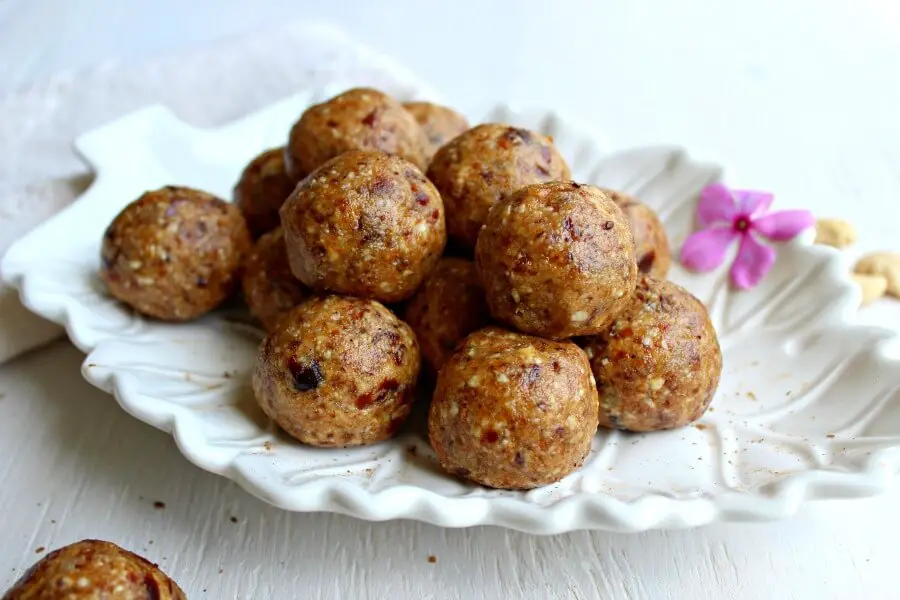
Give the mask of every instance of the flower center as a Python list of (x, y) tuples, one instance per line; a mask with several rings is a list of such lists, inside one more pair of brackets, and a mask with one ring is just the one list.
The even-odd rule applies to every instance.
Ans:
[(739, 217), (735, 222), (734, 226), (737, 231), (742, 232), (746, 231), (750, 226), (750, 220), (746, 217)]

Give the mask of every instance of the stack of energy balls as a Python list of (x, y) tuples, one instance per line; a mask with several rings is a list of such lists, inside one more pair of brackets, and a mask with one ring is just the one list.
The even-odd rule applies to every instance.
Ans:
[(234, 205), (193, 189), (171, 187), (149, 192), (122, 211), (105, 234), (101, 275), (112, 295), (150, 316), (168, 320), (193, 319), (220, 304), (241, 283), (246, 304), (268, 333), (261, 346), (252, 386), (262, 410), (296, 440), (316, 446), (341, 447), (376, 443), (394, 435), (406, 419), (426, 380), (435, 380), (427, 431), (440, 465), (449, 472), (490, 487), (529, 489), (559, 480), (583, 464), (598, 426), (644, 432), (682, 426), (702, 416), (717, 390), (722, 352), (703, 304), (665, 278), (671, 261), (668, 241), (660, 220), (650, 208), (625, 194), (573, 182), (565, 160), (547, 135), (502, 124), (470, 125), (452, 109), (428, 103), (403, 104), (374, 89), (353, 89), (306, 110), (291, 130), (285, 147), (264, 152), (247, 166), (235, 188)]

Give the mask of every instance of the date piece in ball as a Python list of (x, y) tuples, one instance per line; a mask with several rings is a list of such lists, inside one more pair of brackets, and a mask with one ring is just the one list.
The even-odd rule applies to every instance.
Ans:
[(102, 242), (100, 275), (111, 295), (143, 314), (163, 320), (184, 321), (198, 317), (217, 307), (235, 291), (239, 284), (239, 268), (250, 248), (252, 242), (243, 217), (235, 206), (207, 193), (186, 187), (167, 186), (158, 190), (147, 192), (123, 209), (107, 228)]
[(460, 341), (469, 334), (487, 325), (489, 316), (483, 290), (473, 262), (458, 258), (444, 257), (407, 304), (404, 317), (416, 334), (424, 358), (435, 371), (439, 370)]
[(314, 446), (341, 447), (371, 444), (391, 437), (408, 416), (415, 396), (415, 388), (420, 365), (419, 350), (412, 330), (377, 301), (341, 296), (326, 296), (311, 299), (287, 313), (261, 345), (253, 381), (255, 396), (265, 413), (288, 433), (300, 441)]
[(639, 272), (646, 274), (658, 279), (664, 279), (668, 273), (671, 262), (671, 252), (668, 238), (663, 224), (656, 212), (645, 204), (626, 194), (609, 189), (601, 188), (616, 203), (626, 216), (635, 241), (636, 258)]
[(428, 102), (409, 102), (402, 105), (410, 112), (423, 129), (428, 141), (428, 146), (426, 156), (426, 164), (430, 162), (437, 150), (451, 140), (469, 129), (468, 121), (463, 115), (448, 107)]
[(573, 343), (552, 341), (489, 327), (469, 335), (441, 369), (429, 414), (429, 438), (442, 467), (449, 472), (490, 487), (510, 489), (528, 489), (556, 482), (579, 467), (590, 450), (592, 436), (597, 431), (598, 405), (596, 390), (585, 353)]
[(286, 167), (289, 177), (296, 182), (326, 162), (347, 151), (354, 150), (373, 150), (399, 156), (425, 169), (427, 165), (426, 155), (429, 145), (424, 132), (414, 117), (398, 101), (379, 91), (368, 88), (356, 88), (343, 93), (325, 102), (308, 108), (290, 131), (289, 139), (285, 152)]
[(350, 151), (345, 153), (320, 167), (299, 184), (280, 211), (291, 269), (302, 282), (313, 289), (373, 298), (390, 304), (410, 297), (439, 260), (446, 242), (444, 209), (438, 192), (415, 165), (400, 158), (379, 152)]
[(267, 331), (273, 331), (281, 317), (308, 297), (310, 292), (293, 274), (290, 269), (282, 230), (279, 228), (264, 235), (257, 241), (244, 264), (242, 279), (242, 287), (245, 301), (251, 313)]
[(701, 417), (714, 397), (722, 371), (722, 356), (715, 330), (702, 303), (688, 292), (674, 283), (643, 276), (638, 283), (636, 293), (626, 308), (604, 333), (583, 341), (596, 379), (600, 402), (600, 424), (605, 427), (644, 432), (683, 426)]
[(271, 231), (280, 225), (279, 209), (294, 188), (294, 182), (286, 175), (284, 157), (284, 148), (276, 148), (264, 152), (255, 158), (247, 165), (233, 191), (235, 205), (239, 208), (245, 219), (252, 236), (256, 238), (267, 232)]
[(530, 130), (497, 124), (484, 124), (475, 127), (456, 137), (437, 151), (428, 169), (427, 175), (441, 194), (446, 207), (448, 234), (461, 251), (471, 254), (482, 226), (492, 206), (500, 199), (529, 184), (570, 179), (570, 169), (550, 138)]
[(554, 339), (598, 333), (604, 330), (634, 293), (637, 272), (633, 238), (624, 215), (606, 194), (594, 187), (570, 182), (554, 182), (528, 186), (500, 201), (491, 211), (476, 247), (476, 264), (483, 283), (492, 316), (523, 332)]
[(154, 564), (142, 557), (109, 542), (93, 540), (85, 540), (55, 550), (31, 567), (3, 596), (2, 600), (56, 600), (61, 599), (84, 600), (185, 600), (186, 596), (176, 583)]

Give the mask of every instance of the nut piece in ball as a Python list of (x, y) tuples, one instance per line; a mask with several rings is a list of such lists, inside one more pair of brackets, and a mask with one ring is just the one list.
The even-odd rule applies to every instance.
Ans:
[(499, 200), (525, 185), (571, 178), (569, 168), (550, 138), (529, 130), (496, 124), (483, 124), (467, 131), (440, 148), (431, 162), (427, 174), (441, 194), (446, 207), (448, 235), (463, 251), (472, 252), (478, 235), (491, 207)]
[(207, 193), (186, 187), (167, 186), (158, 190), (147, 192), (123, 209), (107, 228), (102, 242), (100, 275), (112, 296), (148, 316), (171, 321), (184, 321), (198, 317), (215, 308), (233, 293), (239, 284), (238, 270), (252, 242), (243, 217), (235, 206)]
[(288, 433), (300, 441), (314, 446), (341, 447), (371, 444), (391, 437), (409, 415), (420, 365), (419, 350), (412, 330), (377, 301), (341, 296), (326, 296), (309, 300), (286, 314), (275, 331), (270, 334), (261, 345), (253, 381), (255, 396), (265, 413)]
[(311, 292), (291, 273), (282, 229), (279, 228), (262, 236), (256, 243), (244, 264), (242, 286), (245, 300), (251, 313), (267, 331), (272, 331), (281, 317), (308, 297)]
[(468, 121), (463, 115), (448, 107), (427, 102), (410, 102), (403, 105), (414, 117), (424, 131), (429, 143), (426, 155), (426, 163), (429, 163), (437, 150), (452, 139), (469, 129)]
[(460, 341), (469, 334), (485, 326), (490, 319), (482, 287), (473, 263), (459, 258), (446, 257), (441, 260), (406, 306), (404, 318), (416, 334), (423, 357), (435, 371), (439, 370)]
[(476, 265), (482, 280), (492, 316), (521, 331), (553, 339), (598, 333), (605, 329), (633, 294), (637, 272), (632, 234), (620, 209), (598, 188), (570, 182), (553, 182), (525, 187), (499, 202), (491, 211), (476, 247)]
[(373, 150), (399, 156), (415, 164), (422, 169), (427, 167), (426, 155), (429, 144), (424, 132), (411, 113), (404, 109), (400, 103), (382, 92), (368, 88), (356, 88), (343, 93), (325, 102), (308, 108), (291, 130), (285, 153), (287, 173), (295, 183), (329, 160), (349, 150)]
[(662, 222), (656, 212), (645, 204), (626, 194), (605, 188), (601, 188), (619, 207), (625, 215), (628, 222), (635, 241), (636, 258), (639, 272), (649, 275), (658, 279), (664, 279), (668, 273), (671, 262), (671, 254), (668, 237)]
[(186, 596), (179, 586), (155, 565), (142, 557), (109, 542), (93, 540), (85, 540), (55, 550), (31, 567), (15, 585), (3, 595), (3, 600), (185, 600)]
[(276, 148), (264, 152), (252, 160), (244, 170), (233, 191), (235, 205), (239, 208), (245, 219), (252, 236), (256, 238), (280, 225), (279, 210), (293, 189), (295, 183), (286, 175), (284, 157), (284, 148)]
[(437, 386), (429, 413), (429, 438), (441, 465), (447, 471), (490, 487), (510, 489), (527, 489), (549, 484), (559, 480), (579, 467), (590, 450), (592, 437), (597, 428), (598, 401), (588, 359), (584, 352), (573, 343), (550, 341), (489, 326), (467, 337), (438, 374)]
[(636, 293), (625, 310), (621, 312), (606, 332), (583, 341), (585, 350), (590, 358), (599, 393), (601, 426), (636, 431), (650, 431), (683, 426), (701, 417), (712, 400), (718, 385), (722, 367), (722, 356), (715, 331), (704, 306), (688, 292), (674, 283), (643, 276), (638, 283)]
[(403, 300), (411, 296), (440, 258), (446, 239), (443, 204), (435, 188), (414, 165), (400, 158), (377, 152), (350, 151), (319, 167), (299, 184), (280, 211), (292, 272), (306, 285), (316, 290), (325, 290), (371, 298), (390, 303)]

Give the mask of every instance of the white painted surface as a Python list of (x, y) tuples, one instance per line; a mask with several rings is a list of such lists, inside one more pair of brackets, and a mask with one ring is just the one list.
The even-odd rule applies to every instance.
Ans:
[[(64, 70), (88, 66), (112, 56), (139, 58), (177, 49), (288, 16), (331, 17), (356, 36), (407, 64), (455, 103), (466, 104), (485, 96), (560, 107), (595, 121), (618, 146), (658, 141), (683, 143), (702, 155), (736, 166), (732, 182), (775, 190), (779, 203), (852, 218), (862, 231), (861, 249), (900, 249), (896, 236), (900, 194), (900, 9), (892, 0), (761, 1), (745, 3), (687, 1), (526, 3), (458, 1), (432, 6), (410, 0), (303, 3), (264, 1), (139, 2), (8, 0), (0, 5), (0, 93)], [(403, 522), (369, 524), (338, 516), (288, 514), (269, 508), (220, 478), (201, 472), (183, 460), (169, 437), (135, 421), (77, 377), (81, 355), (63, 342), (0, 369), (0, 589), (40, 555), (34, 552), (86, 537), (108, 538), (157, 559), (196, 598), (504, 598), (896, 598), (897, 493), (880, 499), (813, 505), (789, 522), (624, 536), (578, 533), (542, 539), (490, 528), (454, 531)], [(861, 314), (864, 321), (900, 325), (897, 306), (885, 303)], [(395, 20), (382, 26), (375, 16), (390, 6)]]

